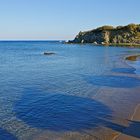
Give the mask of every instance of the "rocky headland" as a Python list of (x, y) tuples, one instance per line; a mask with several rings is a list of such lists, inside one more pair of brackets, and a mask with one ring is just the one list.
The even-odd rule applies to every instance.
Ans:
[(90, 30), (91, 31), (79, 32), (79, 34), (74, 38), (76, 39), (68, 41), (68, 43), (92, 43), (96, 45), (104, 45), (111, 46), (109, 45), (127, 46), (140, 46), (140, 24), (130, 24), (126, 26), (119, 26), (115, 27), (111, 26), (103, 26), (96, 29)]

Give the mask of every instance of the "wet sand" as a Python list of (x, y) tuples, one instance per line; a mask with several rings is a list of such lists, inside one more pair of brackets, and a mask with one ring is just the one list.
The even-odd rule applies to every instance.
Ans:
[[(134, 112), (131, 118), (131, 123), (128, 128), (127, 128), (122, 132), (124, 133), (121, 133), (113, 138), (113, 140), (139, 140), (140, 138), (140, 104), (138, 104), (134, 111)], [(135, 135), (133, 136), (131, 136), (127, 134)]]
[(140, 58), (140, 55), (131, 55), (133, 56), (129, 56), (125, 58), (126, 60), (133, 61), (137, 61), (138, 58)]
[[(140, 104), (138, 104), (135, 108), (133, 113), (129, 121), (129, 124), (127, 128), (123, 130), (124, 131), (116, 135), (113, 139), (114, 140), (140, 140)], [(124, 60), (133, 61), (138, 61), (138, 60), (140, 57), (140, 55), (132, 55), (124, 58), (126, 59)]]

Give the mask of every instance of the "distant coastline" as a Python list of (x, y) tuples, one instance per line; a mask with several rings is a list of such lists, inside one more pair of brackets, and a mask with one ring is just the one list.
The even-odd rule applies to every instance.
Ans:
[(129, 46), (140, 47), (140, 24), (130, 24), (126, 26), (119, 26), (115, 27), (111, 26), (103, 26), (96, 29), (90, 30), (91, 31), (79, 32), (79, 33), (75, 38), (74, 40), (70, 40), (66, 43), (78, 43), (80, 44), (91, 43), (95, 45), (112, 46)]

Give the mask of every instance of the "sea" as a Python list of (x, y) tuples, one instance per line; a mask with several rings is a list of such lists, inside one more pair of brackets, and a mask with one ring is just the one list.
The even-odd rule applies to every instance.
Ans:
[[(129, 127), (130, 121), (135, 108), (140, 102), (140, 61), (131, 61), (125, 60), (125, 57), (140, 54), (140, 49), (136, 48), (118, 47), (120, 46), (112, 47), (97, 46), (90, 44), (68, 44), (58, 41), (0, 41), (0, 140), (69, 140), (73, 139), (78, 140), (111, 139), (116, 135), (121, 132), (127, 127)], [(44, 52), (52, 52), (55, 54), (49, 55), (44, 55)], [(133, 133), (128, 135), (137, 137)]]

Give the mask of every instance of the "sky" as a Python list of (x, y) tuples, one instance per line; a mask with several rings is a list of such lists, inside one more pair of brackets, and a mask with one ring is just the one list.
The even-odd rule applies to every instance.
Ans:
[(111, 25), (115, 26), (122, 25), (126, 25), (132, 23), (140, 24), (140, 0), (0, 0), (0, 40), (66, 40), (73, 39), (79, 31), (91, 30), (100, 26), (107, 25)]

